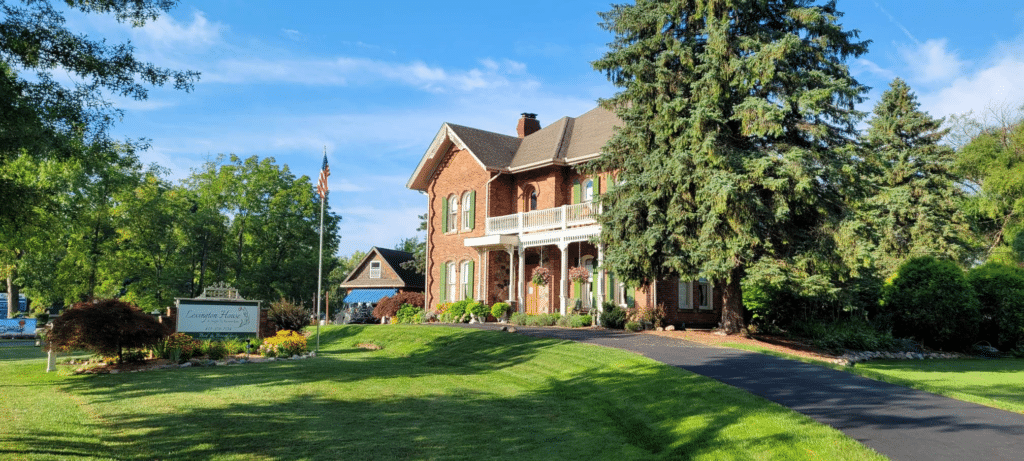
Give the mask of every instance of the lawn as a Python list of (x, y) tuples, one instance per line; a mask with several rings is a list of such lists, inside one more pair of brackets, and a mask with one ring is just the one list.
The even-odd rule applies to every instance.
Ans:
[(875, 360), (856, 364), (853, 368), (785, 354), (756, 347), (733, 343), (725, 343), (726, 346), (809, 362), (860, 375), (869, 378), (918, 389), (961, 400), (1024, 414), (1024, 359), (945, 359), (923, 360)]
[[(841, 433), (773, 403), (715, 381), (623, 351), (505, 333), (440, 327), (378, 326), (322, 327), (321, 354), (315, 359), (222, 367), (180, 369), (106, 375), (45, 374), (45, 357), (34, 347), (0, 347), (0, 416), (10, 430), (0, 431), (0, 459), (248, 459), (787, 459), (885, 459)], [(381, 346), (377, 352), (356, 347), (361, 342)]]

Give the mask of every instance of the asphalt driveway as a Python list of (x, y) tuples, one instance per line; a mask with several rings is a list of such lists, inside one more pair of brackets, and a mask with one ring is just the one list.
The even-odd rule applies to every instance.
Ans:
[[(974, 404), (857, 376), (823, 367), (746, 351), (710, 346), (666, 337), (596, 329), (576, 329), (516, 327), (519, 333), (537, 337), (563, 339), (632, 351), (658, 361), (697, 373), (747, 391), (792, 409), (839, 430), (893, 460), (908, 461), (963, 460), (1024, 460), (1024, 415)], [(481, 329), (500, 329), (500, 324), (465, 325)]]

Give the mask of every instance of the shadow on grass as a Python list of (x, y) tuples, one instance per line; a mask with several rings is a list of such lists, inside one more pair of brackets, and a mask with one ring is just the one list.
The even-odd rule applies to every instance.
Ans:
[[(240, 383), (259, 386), (326, 381), (344, 383), (367, 379), (412, 378), (436, 375), (452, 376), (472, 375), (514, 366), (530, 360), (541, 350), (566, 342), (555, 340), (535, 339), (493, 332), (478, 333), (468, 330), (362, 325), (327, 328), (322, 328), (320, 357), (303, 360), (279, 360), (274, 362), (210, 368), (202, 367), (79, 377), (63, 384), (65, 391), (85, 395), (100, 402), (108, 402), (160, 394), (167, 391), (200, 393)], [(381, 347), (381, 351), (369, 351), (356, 347), (362, 341), (371, 341)], [(424, 333), (410, 344), (406, 328), (415, 328)], [(375, 328), (372, 340), (358, 339), (367, 328)]]
[[(753, 397), (715, 396), (710, 381), (666, 367), (648, 366), (617, 371), (595, 370), (566, 379), (549, 378), (514, 396), (470, 391), (462, 395), (434, 394), (427, 390), (416, 396), (333, 398), (320, 391), (312, 395), (293, 395), (267, 402), (250, 399), (207, 408), (174, 409), (130, 408), (116, 414), (105, 414), (95, 432), (110, 434), (108, 442), (121, 448), (115, 456), (121, 459), (215, 459), (219, 458), (332, 459), (627, 459), (686, 459), (705, 455), (722, 459), (748, 459), (761, 452), (788, 459), (774, 449), (801, 451), (799, 431), (787, 425), (770, 432), (756, 426), (789, 412), (762, 402), (753, 408), (769, 417), (742, 427), (741, 420), (750, 419)], [(63, 448), (60, 434), (37, 433), (22, 435), (19, 442), (44, 454), (106, 457), (111, 455), (104, 443)], [(415, 370), (419, 356), (394, 359)], [(467, 373), (467, 369), (455, 368), (454, 374)]]

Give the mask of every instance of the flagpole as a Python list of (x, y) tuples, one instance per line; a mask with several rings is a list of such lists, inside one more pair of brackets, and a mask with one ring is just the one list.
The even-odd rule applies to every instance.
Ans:
[[(320, 216), (319, 239), (318, 277), (316, 304), (316, 352), (319, 353), (320, 337), (319, 331), (320, 321), (320, 303), (322, 284), (322, 265), (323, 243), (323, 233), (324, 211), (327, 193), (326, 188), (326, 184), (324, 184), (324, 190), (321, 196), (321, 211)], [(326, 163), (326, 146), (324, 146), (324, 157)]]

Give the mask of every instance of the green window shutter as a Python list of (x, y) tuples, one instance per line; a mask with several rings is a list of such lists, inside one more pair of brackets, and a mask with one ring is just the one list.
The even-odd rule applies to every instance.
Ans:
[(635, 307), (635, 290), (627, 285), (624, 289), (624, 297), (626, 301), (627, 307), (631, 308)]
[(572, 204), (580, 203), (581, 199), (581, 185), (579, 180), (574, 180), (572, 188)]
[(573, 284), (573, 288), (574, 298), (579, 299), (581, 298), (581, 282), (579, 281), (574, 281)]
[(447, 281), (448, 263), (442, 263), (441, 267), (440, 280), (440, 297), (439, 295), (440, 302), (447, 302), (446, 296), (447, 288)]
[(612, 273), (607, 273), (606, 296), (606, 300), (614, 302), (616, 298), (615, 297), (615, 292), (616, 288), (615, 283), (615, 279)]
[(446, 233), (448, 230), (448, 198), (444, 196), (442, 204), (442, 233)]
[(601, 301), (598, 297), (598, 288), (600, 281), (600, 273), (595, 271), (593, 278), (592, 276), (591, 290), (591, 294), (592, 300), (600, 305)]
[(475, 284), (474, 273), (474, 261), (469, 261), (468, 264), (468, 298), (474, 299), (474, 288)]
[(475, 225), (475, 191), (470, 191), (470, 203), (469, 222), (469, 226), (468, 226), (470, 230), (474, 229)]
[(600, 188), (601, 180), (600, 176), (596, 176), (594, 180), (594, 195), (595, 199), (599, 194), (600, 196)]

